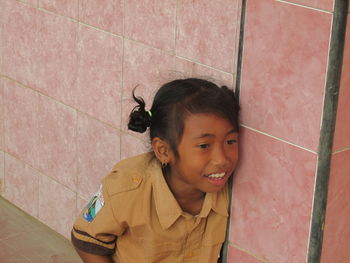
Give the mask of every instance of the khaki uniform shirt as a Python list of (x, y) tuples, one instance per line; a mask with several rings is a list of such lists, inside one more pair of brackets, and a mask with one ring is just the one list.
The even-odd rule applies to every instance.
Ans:
[(74, 245), (85, 252), (101, 255), (111, 255), (116, 263), (141, 263), (145, 262), (170, 263), (210, 263), (217, 262), (221, 247), (225, 239), (228, 211), (228, 200), (227, 187), (217, 193), (207, 193), (200, 213), (196, 216), (183, 212), (170, 190), (163, 176), (160, 165), (156, 159), (152, 159), (152, 155), (148, 153), (122, 161), (116, 165), (112, 171), (103, 181), (101, 191), (97, 193), (75, 222), (72, 232), (72, 240)]

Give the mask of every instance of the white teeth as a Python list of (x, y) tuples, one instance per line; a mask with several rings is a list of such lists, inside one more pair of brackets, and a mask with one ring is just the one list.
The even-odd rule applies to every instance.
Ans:
[(213, 178), (221, 178), (225, 176), (225, 173), (217, 173), (215, 174), (211, 174), (206, 177)]

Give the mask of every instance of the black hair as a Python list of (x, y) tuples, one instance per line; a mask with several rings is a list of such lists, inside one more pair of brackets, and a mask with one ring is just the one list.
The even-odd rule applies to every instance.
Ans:
[(141, 133), (145, 132), (148, 127), (150, 127), (150, 139), (158, 137), (168, 142), (174, 152), (178, 157), (177, 146), (182, 136), (184, 128), (184, 122), (187, 116), (191, 114), (202, 113), (213, 113), (228, 120), (238, 132), (239, 125), (238, 121), (239, 105), (234, 92), (225, 86), (219, 87), (215, 84), (207, 80), (192, 78), (182, 79), (172, 81), (161, 86), (155, 95), (151, 109), (146, 112), (144, 100), (140, 97), (135, 96), (135, 87), (132, 95), (137, 104), (132, 111), (129, 118), (128, 129)]

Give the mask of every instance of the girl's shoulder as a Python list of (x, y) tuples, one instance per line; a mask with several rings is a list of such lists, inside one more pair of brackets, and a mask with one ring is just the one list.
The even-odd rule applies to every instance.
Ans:
[(107, 191), (109, 196), (139, 188), (142, 183), (147, 177), (147, 172), (152, 164), (153, 157), (152, 153), (145, 153), (121, 161), (114, 166), (112, 170), (103, 180), (103, 184)]
[(125, 159), (124, 159), (119, 162), (113, 167), (112, 172), (118, 170), (118, 171), (127, 170), (144, 169), (148, 167), (152, 161), (153, 157), (154, 156), (152, 152), (148, 152), (146, 153), (145, 153), (138, 155)]

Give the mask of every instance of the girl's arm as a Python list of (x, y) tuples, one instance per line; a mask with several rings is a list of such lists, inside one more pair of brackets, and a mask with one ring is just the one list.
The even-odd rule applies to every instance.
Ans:
[(107, 256), (101, 256), (93, 254), (87, 253), (75, 247), (76, 250), (79, 256), (80, 256), (84, 263), (113, 263), (113, 261), (111, 257)]

